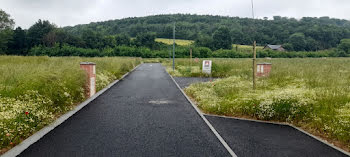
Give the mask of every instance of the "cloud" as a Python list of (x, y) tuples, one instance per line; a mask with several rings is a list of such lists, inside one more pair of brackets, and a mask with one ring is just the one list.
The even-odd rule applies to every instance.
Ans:
[[(229, 16), (252, 17), (250, 0), (183, 0), (172, 1), (166, 0), (78, 0), (2, 0), (0, 8), (4, 10), (14, 18), (17, 26), (28, 28), (39, 19), (44, 19), (54, 23), (60, 26), (68, 26), (112, 19), (117, 19), (129, 17), (134, 17), (160, 14), (179, 13), (204, 14)], [(292, 0), (254, 0), (256, 17), (260, 18), (269, 17), (276, 15), (299, 18), (306, 16), (316, 17), (327, 16), (346, 19), (350, 13), (348, 7), (350, 4), (350, 0)]]

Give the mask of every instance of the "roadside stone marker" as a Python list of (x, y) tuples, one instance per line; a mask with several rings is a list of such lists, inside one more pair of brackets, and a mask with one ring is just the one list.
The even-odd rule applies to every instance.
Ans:
[(96, 92), (96, 64), (91, 62), (81, 62), (80, 64), (80, 68), (86, 71), (87, 77), (88, 77), (87, 80), (87, 84), (86, 82), (88, 89), (88, 95), (89, 97), (93, 96)]
[(207, 74), (211, 74), (212, 62), (211, 60), (204, 60), (203, 63), (202, 68), (202, 72)]

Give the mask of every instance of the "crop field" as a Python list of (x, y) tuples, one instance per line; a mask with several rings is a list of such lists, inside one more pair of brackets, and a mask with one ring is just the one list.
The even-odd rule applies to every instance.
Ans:
[[(238, 48), (237, 49), (238, 51), (247, 52), (251, 52), (253, 48), (253, 46), (251, 45), (239, 45), (233, 44), (232, 47), (234, 49)], [(265, 47), (261, 46), (256, 46), (256, 47), (257, 50), (261, 50)]]
[(126, 58), (117, 57), (91, 58), (69, 57), (30, 57), (8, 56), (0, 56), (0, 148), (0, 154), (18, 143), (35, 132), (54, 121), (59, 116), (72, 109), (77, 104), (85, 100), (85, 90), (84, 88), (86, 80), (85, 72), (79, 68), (79, 63), (83, 61), (95, 62), (97, 64), (96, 69), (97, 74), (96, 79), (97, 90), (100, 90), (113, 81), (119, 78), (124, 74), (128, 72), (141, 62), (140, 58)]
[[(238, 51), (244, 52), (248, 52), (252, 51), (253, 47), (252, 45), (240, 45), (232, 44), (232, 48), (235, 49), (237, 48)], [(194, 42), (193, 40), (188, 40), (176, 39), (175, 42), (177, 45), (184, 46), (188, 46), (195, 43)], [(173, 43), (173, 39), (157, 38), (155, 40), (156, 42), (160, 42), (165, 44), (172, 45)], [(257, 46), (256, 48), (257, 50), (261, 50), (265, 47), (261, 46)]]
[[(195, 42), (192, 40), (186, 40), (176, 39), (175, 42), (177, 45), (186, 46), (193, 44)], [(154, 40), (157, 42), (159, 42), (170, 45), (173, 44), (173, 39), (157, 38)]]
[[(258, 62), (268, 62), (272, 63), (272, 70), (269, 77), (258, 77), (256, 90), (252, 89), (252, 59), (213, 59), (212, 76), (220, 78), (212, 82), (193, 84), (184, 91), (195, 100), (200, 108), (206, 113), (213, 114), (258, 119), (291, 123), (328, 140), (345, 149), (350, 149), (350, 77), (350, 59), (346, 58), (339, 58), (299, 59), (258, 59)], [(201, 61), (192, 63), (191, 69), (189, 59), (176, 59), (176, 70), (172, 71), (170, 62), (166, 60), (162, 61), (172, 75), (189, 77), (199, 76), (208, 77), (201, 73)]]

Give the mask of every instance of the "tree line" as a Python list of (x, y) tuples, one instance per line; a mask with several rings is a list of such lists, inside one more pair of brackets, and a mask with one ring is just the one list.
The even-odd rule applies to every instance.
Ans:
[[(304, 18), (300, 20), (275, 16), (274, 20), (262, 19), (256, 20), (245, 18), (214, 16), (205, 16), (181, 14), (171, 15), (161, 15), (137, 18), (128, 18), (120, 20), (114, 20), (70, 27), (59, 28), (54, 24), (46, 20), (39, 20), (28, 29), (23, 29), (20, 27), (14, 28), (14, 20), (5, 12), (0, 9), (0, 54), (17, 55), (37, 55), (60, 56), (120, 56), (151, 57), (169, 57), (172, 46), (154, 41), (156, 37), (166, 38), (170, 38), (172, 34), (173, 21), (181, 21), (176, 24), (177, 38), (188, 39), (192, 39), (196, 41), (193, 45), (185, 46), (176, 45), (176, 57), (188, 57), (190, 48), (193, 48), (193, 57), (227, 57), (236, 58), (251, 57), (251, 51), (240, 51), (236, 49), (232, 49), (232, 43), (250, 45), (255, 38), (261, 46), (265, 43), (272, 44), (284, 43), (284, 47), (290, 51), (300, 51), (298, 52), (292, 52), (258, 51), (258, 57), (326, 57), (349, 56), (350, 52), (349, 32), (350, 22), (345, 20), (325, 18)], [(313, 30), (313, 33), (306, 33), (304, 27), (311, 26), (320, 28)], [(279, 34), (278, 28), (289, 28), (285, 30), (283, 29), (284, 35)], [(319, 51), (325, 49), (333, 48), (334, 49), (323, 51)], [(273, 40), (271, 40), (269, 34), (272, 34)], [(319, 52), (307, 52), (309, 51), (317, 51)], [(258, 31), (263, 28), (264, 31)]]
[(101, 22), (95, 22), (88, 24), (71, 27), (65, 27), (64, 29), (73, 34), (80, 35), (87, 29), (92, 29), (104, 35), (109, 35), (125, 33), (130, 36), (134, 37), (141, 32), (155, 32), (157, 37), (164, 38), (172, 38), (172, 31), (174, 22), (176, 22), (176, 37), (180, 39), (185, 39), (202, 41), (201, 46), (211, 47), (213, 49), (217, 49), (214, 37), (216, 31), (220, 28), (224, 28), (229, 37), (227, 40), (234, 44), (251, 45), (254, 39), (261, 45), (271, 44), (280, 45), (285, 45), (288, 50), (303, 51), (314, 51), (332, 48), (337, 46), (342, 38), (350, 38), (350, 21), (325, 17), (316, 18), (310, 17), (305, 17), (299, 20), (292, 18), (278, 16), (274, 16), (272, 20), (267, 18), (261, 19), (257, 19), (219, 16), (180, 14), (172, 15), (159, 15), (134, 18), (129, 18), (118, 20), (113, 20)]

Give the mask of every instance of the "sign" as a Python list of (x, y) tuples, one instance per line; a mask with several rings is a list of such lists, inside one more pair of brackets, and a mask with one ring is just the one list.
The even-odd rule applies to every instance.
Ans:
[(94, 95), (96, 93), (96, 89), (95, 84), (96, 86), (95, 77), (91, 77), (90, 80), (90, 97)]
[(262, 65), (257, 65), (257, 72), (260, 73), (264, 73), (264, 66)]
[(203, 63), (202, 68), (202, 72), (207, 74), (211, 74), (212, 62), (211, 60), (204, 60)]

